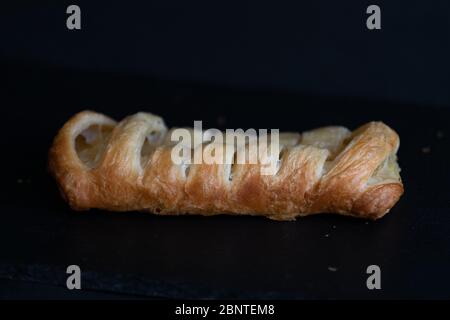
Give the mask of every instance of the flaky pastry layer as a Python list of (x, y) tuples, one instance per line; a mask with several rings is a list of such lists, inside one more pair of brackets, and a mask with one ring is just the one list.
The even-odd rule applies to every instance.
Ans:
[[(97, 208), (115, 211), (141, 210), (163, 215), (194, 214), (208, 215), (225, 214), (241, 214), (260, 215), (277, 220), (292, 220), (299, 216), (321, 213), (334, 213), (372, 219), (376, 219), (385, 215), (399, 199), (403, 192), (396, 155), (399, 145), (399, 137), (393, 130), (381, 122), (370, 122), (352, 132), (343, 127), (334, 126), (321, 128), (301, 133), (280, 133), (281, 149), (277, 160), (278, 169), (275, 175), (261, 175), (261, 164), (175, 164), (170, 157), (175, 144), (169, 140), (171, 131), (167, 129), (162, 118), (148, 113), (137, 113), (118, 122), (104, 115), (90, 111), (84, 111), (75, 115), (64, 125), (55, 138), (49, 153), (49, 168), (55, 178), (64, 197), (74, 210)], [(194, 149), (200, 146), (190, 145)]]

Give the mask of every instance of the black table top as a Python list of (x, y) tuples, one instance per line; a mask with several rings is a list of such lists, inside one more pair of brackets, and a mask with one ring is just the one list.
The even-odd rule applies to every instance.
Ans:
[[(107, 295), (176, 298), (450, 298), (450, 196), (449, 109), (426, 106), (418, 106), (343, 97), (319, 97), (295, 93), (210, 87), (107, 74), (75, 72), (42, 67), (8, 64), (9, 82), (3, 90), (4, 122), (2, 133), (4, 199), (0, 227), (0, 287), (0, 297), (36, 297), (36, 291), (55, 288), (53, 296), (64, 298), (66, 267), (75, 263), (82, 269), (82, 290), (77, 294), (81, 297), (94, 297), (95, 293)], [(227, 216), (205, 217), (190, 216), (166, 217), (134, 212), (114, 213), (95, 210), (79, 213), (71, 211), (59, 196), (56, 185), (46, 171), (46, 153), (57, 130), (72, 114), (87, 107), (119, 118), (139, 110), (161, 114), (170, 125), (189, 125), (194, 120), (203, 120), (209, 127), (230, 128), (276, 128), (301, 131), (322, 125), (339, 124), (353, 128), (369, 120), (382, 120), (397, 130), (401, 138), (399, 157), (405, 189), (405, 195), (385, 218), (374, 222), (327, 214), (303, 218), (293, 222), (276, 222), (264, 218)], [(366, 268), (373, 264), (381, 267), (382, 290), (368, 290)]]

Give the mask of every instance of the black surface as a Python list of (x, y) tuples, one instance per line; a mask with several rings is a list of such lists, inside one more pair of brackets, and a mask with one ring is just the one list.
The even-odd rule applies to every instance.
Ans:
[[(325, 98), (278, 91), (244, 90), (197, 85), (116, 74), (85, 72), (8, 61), (2, 66), (8, 80), (2, 88), (3, 123), (1, 128), (3, 202), (0, 229), (0, 278), (27, 283), (36, 282), (44, 286), (65, 286), (65, 268), (72, 263), (81, 266), (83, 290), (153, 297), (182, 297), (323, 298), (450, 298), (450, 209), (449, 138), (449, 109), (426, 106), (393, 104), (389, 102), (349, 98)], [(206, 126), (222, 128), (251, 127), (301, 131), (321, 125), (334, 124), (346, 125), (352, 128), (369, 120), (382, 120), (397, 130), (401, 138), (399, 157), (406, 193), (386, 217), (375, 222), (330, 215), (307, 217), (294, 222), (275, 222), (264, 218), (223, 216), (211, 217), (162, 217), (141, 213), (112, 213), (97, 211), (77, 213), (70, 210), (60, 197), (55, 184), (46, 172), (46, 152), (57, 130), (73, 113), (86, 107), (105, 112), (118, 118), (139, 110), (149, 111), (162, 115), (170, 125), (191, 125), (193, 120), (204, 120)], [(372, 264), (380, 265), (382, 273), (382, 291), (369, 291), (366, 287), (366, 267)], [(17, 297), (9, 286), (0, 285), (0, 295)], [(27, 297), (32, 293), (17, 285), (22, 297)]]
[(80, 298), (84, 299), (95, 300), (141, 300), (143, 297), (136, 296), (124, 295), (93, 291), (87, 291), (69, 290), (65, 287), (62, 287), (34, 282), (24, 281), (18, 280), (0, 279), (0, 300), (19, 300), (23, 299), (30, 300), (79, 300)]

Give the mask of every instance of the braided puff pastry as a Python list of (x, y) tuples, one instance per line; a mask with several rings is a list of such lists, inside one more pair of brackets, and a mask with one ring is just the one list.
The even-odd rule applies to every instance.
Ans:
[[(89, 111), (84, 111), (72, 117), (57, 134), (49, 153), (49, 168), (58, 183), (63, 195), (73, 209), (82, 210), (97, 208), (118, 211), (140, 210), (166, 215), (189, 214), (214, 215), (223, 213), (260, 215), (277, 220), (292, 220), (299, 216), (325, 212), (374, 219), (384, 216), (398, 200), (404, 191), (396, 159), (396, 153), (399, 146), (399, 136), (382, 122), (370, 122), (351, 132), (343, 127), (326, 127), (302, 133), (280, 133), (280, 153), (277, 162), (277, 172), (273, 175), (261, 175), (261, 164), (174, 164), (170, 154), (175, 145), (170, 139), (170, 134), (161, 118), (148, 113), (139, 113), (128, 117), (118, 123), (105, 115)], [(235, 155), (224, 148), (217, 148), (224, 158), (230, 159)], [(189, 148), (199, 148), (197, 144)]]

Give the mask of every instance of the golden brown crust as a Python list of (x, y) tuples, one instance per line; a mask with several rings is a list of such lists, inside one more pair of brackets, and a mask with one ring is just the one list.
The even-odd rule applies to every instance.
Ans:
[(383, 217), (397, 202), (403, 193), (403, 185), (396, 183), (377, 185), (369, 188), (356, 200), (352, 209), (352, 214), (372, 219), (377, 219)]
[[(49, 168), (56, 180), (64, 197), (73, 209), (80, 210), (98, 208), (117, 211), (140, 210), (163, 214), (196, 214), (211, 215), (224, 213), (262, 215), (277, 220), (292, 220), (299, 216), (324, 212), (335, 213), (373, 219), (381, 218), (393, 207), (403, 193), (403, 189), (395, 156), (399, 145), (399, 136), (382, 122), (371, 122), (352, 132), (342, 127), (325, 127), (303, 133), (285, 133), (280, 136), (281, 150), (276, 175), (261, 175), (262, 164), (175, 164), (172, 160), (173, 143), (168, 143), (167, 130), (161, 118), (147, 113), (140, 113), (126, 118), (118, 123), (103, 115), (89, 111), (83, 111), (70, 119), (57, 134), (49, 153)], [(201, 144), (193, 147), (213, 150), (225, 159), (232, 159), (236, 150), (228, 149), (226, 144), (213, 143)], [(249, 154), (255, 151), (246, 147)]]

